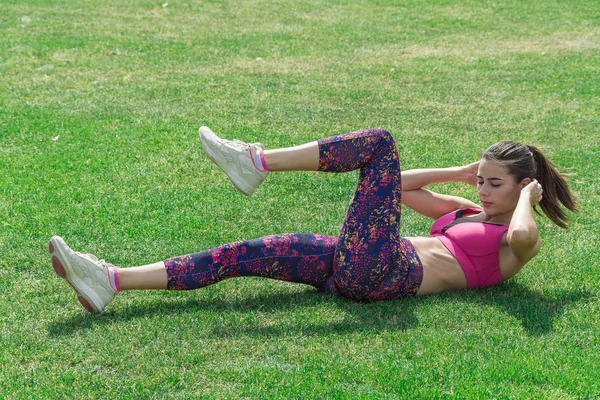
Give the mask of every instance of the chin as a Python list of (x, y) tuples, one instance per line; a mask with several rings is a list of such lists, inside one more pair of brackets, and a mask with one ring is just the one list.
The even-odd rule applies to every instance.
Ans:
[(488, 217), (496, 217), (501, 216), (506, 214), (511, 210), (497, 208), (497, 207), (492, 206), (490, 207), (483, 207), (485, 212)]
[(498, 210), (493, 204), (488, 206), (486, 206), (482, 204), (482, 207), (487, 215), (489, 216), (493, 216), (501, 214)]

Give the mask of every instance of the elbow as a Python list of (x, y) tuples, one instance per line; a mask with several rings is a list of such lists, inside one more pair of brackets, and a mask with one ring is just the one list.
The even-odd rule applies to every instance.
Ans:
[(537, 230), (533, 231), (529, 229), (516, 229), (508, 233), (507, 241), (511, 244), (516, 244), (518, 243), (524, 245), (529, 244), (533, 246), (537, 243), (538, 239), (538, 234)]
[(528, 256), (525, 258), (530, 258), (536, 254), (539, 247), (539, 238), (537, 230), (532, 231), (528, 229), (517, 229), (508, 233), (507, 240), (509, 245), (517, 255)]

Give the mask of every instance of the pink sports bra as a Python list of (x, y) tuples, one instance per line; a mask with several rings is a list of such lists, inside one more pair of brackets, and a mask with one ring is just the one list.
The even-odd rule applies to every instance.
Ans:
[(496, 285), (504, 281), (500, 271), (499, 258), (499, 249), (503, 235), (508, 230), (508, 226), (472, 221), (463, 217), (465, 213), (470, 214), (483, 212), (483, 209), (469, 208), (452, 212), (437, 219), (432, 226), (430, 234), (438, 238), (457, 260), (465, 274), (468, 288), (478, 288)]

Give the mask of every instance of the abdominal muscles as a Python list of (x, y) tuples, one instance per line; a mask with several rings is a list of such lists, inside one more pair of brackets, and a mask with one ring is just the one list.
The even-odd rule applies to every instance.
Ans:
[(413, 245), (423, 265), (423, 281), (417, 295), (467, 288), (467, 283), (465, 275), (457, 260), (443, 244), (436, 238), (432, 236), (424, 236), (422, 237), (406, 237)]

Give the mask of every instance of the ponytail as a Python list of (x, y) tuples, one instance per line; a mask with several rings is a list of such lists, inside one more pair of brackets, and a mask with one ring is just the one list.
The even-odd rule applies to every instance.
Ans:
[(533, 155), (537, 172), (536, 178), (543, 188), (543, 194), (542, 199), (539, 205), (546, 216), (551, 219), (554, 223), (562, 228), (567, 228), (568, 217), (565, 212), (561, 207), (559, 203), (569, 210), (575, 212), (577, 211), (577, 205), (573, 195), (568, 187), (564, 174), (560, 174), (552, 162), (546, 158), (540, 150), (534, 146), (527, 146)]

